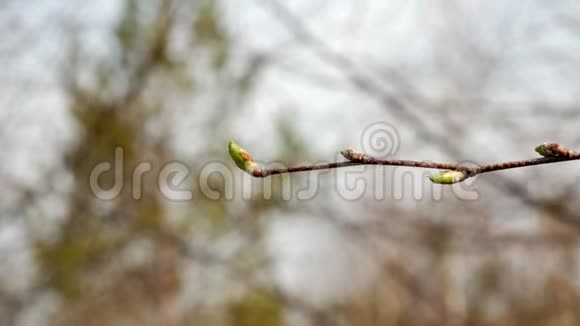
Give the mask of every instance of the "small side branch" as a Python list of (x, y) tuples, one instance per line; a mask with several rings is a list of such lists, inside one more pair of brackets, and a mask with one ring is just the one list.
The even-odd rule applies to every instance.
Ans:
[(431, 182), (443, 184), (451, 184), (463, 181), (468, 178), (480, 174), (496, 171), (538, 165), (555, 163), (580, 159), (580, 153), (571, 150), (559, 144), (544, 143), (535, 149), (542, 157), (516, 161), (511, 161), (493, 164), (481, 165), (446, 163), (406, 160), (385, 160), (376, 158), (348, 149), (341, 152), (347, 161), (306, 165), (284, 168), (264, 168), (255, 163), (250, 154), (234, 142), (230, 140), (229, 149), (230, 155), (238, 167), (253, 176), (262, 178), (278, 174), (323, 170), (363, 165), (403, 166), (408, 167), (434, 169), (445, 170), (429, 176)]

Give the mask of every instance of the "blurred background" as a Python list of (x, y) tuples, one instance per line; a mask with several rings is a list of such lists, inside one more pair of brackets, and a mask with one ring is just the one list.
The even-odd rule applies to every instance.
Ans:
[[(32, 1), (0, 0), (0, 158), (0, 325), (558, 325), (580, 325), (580, 168), (571, 162), (490, 173), (450, 188), (429, 184), (426, 170), (386, 167), (355, 168), (252, 179), (234, 166), (227, 153), (227, 141), (235, 139), (264, 165), (294, 165), (337, 160), (341, 149), (350, 148), (381, 156), (420, 160), (485, 163), (536, 157), (533, 147), (549, 140), (580, 149), (577, 124), (580, 114), (580, 3), (572, 0), (552, 1), (390, 1), (174, 0)], [(188, 169), (186, 179), (161, 185), (164, 168), (172, 162)], [(96, 168), (102, 189), (123, 188), (107, 198), (90, 187)], [(191, 196), (177, 200), (167, 192), (187, 191)], [(116, 160), (116, 149), (121, 149), (122, 161)]]

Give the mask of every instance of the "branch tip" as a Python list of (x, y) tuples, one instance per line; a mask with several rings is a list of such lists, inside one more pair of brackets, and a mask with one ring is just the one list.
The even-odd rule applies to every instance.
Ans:
[(536, 147), (535, 150), (536, 152), (545, 157), (571, 157), (575, 153), (566, 147), (556, 143), (545, 143)]
[(234, 162), (240, 169), (253, 176), (258, 176), (262, 173), (261, 169), (257, 163), (255, 163), (251, 155), (245, 150), (232, 140), (229, 140), (228, 147), (229, 153)]

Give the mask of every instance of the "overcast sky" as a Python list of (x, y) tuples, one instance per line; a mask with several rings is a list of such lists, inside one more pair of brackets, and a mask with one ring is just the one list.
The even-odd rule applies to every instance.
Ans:
[[(331, 49), (348, 57), (387, 88), (394, 87), (383, 78), (389, 69), (401, 70), (418, 91), (432, 98), (482, 96), (507, 103), (500, 110), (519, 110), (525, 102), (579, 103), (580, 70), (574, 56), (580, 49), (580, 42), (569, 31), (553, 23), (563, 14), (580, 11), (578, 1), (465, 1), (458, 11), (462, 20), (449, 23), (443, 4), (430, 1), (314, 1), (285, 1)], [(64, 56), (69, 27), (81, 31), (85, 46), (96, 51), (106, 51), (106, 32), (118, 18), (119, 0), (102, 0), (97, 2), (36, 0), (0, 2), (0, 32), (3, 36), (0, 52), (2, 71), (0, 78), (0, 144), (2, 151), (0, 172), (0, 207), (8, 207), (19, 193), (14, 189), (37, 185), (50, 172), (62, 169), (62, 153), (75, 142), (74, 123), (68, 113), (67, 101), (58, 85), (58, 72)], [(342, 75), (296, 41), (285, 25), (263, 6), (253, 1), (230, 0), (225, 2), (224, 11), (239, 53), (261, 53), (276, 56), (277, 62), (265, 72), (258, 88), (240, 115), (237, 128), (230, 136), (251, 148), (260, 148), (260, 157), (266, 160), (276, 153), (275, 117), (290, 117), (293, 125), (321, 159), (332, 160), (337, 150), (345, 146), (357, 148), (364, 128), (378, 119), (387, 120), (399, 127), (400, 156), (418, 159), (441, 159), (447, 156), (429, 146), (415, 147), (416, 132), (389, 118), (388, 112), (366, 96), (350, 90)], [(318, 226), (326, 239), (317, 247), (305, 240), (292, 247), (285, 245), (286, 238), (315, 238), (299, 219), (295, 225), (273, 223), (271, 243), (276, 254), (287, 258), (279, 277), (285, 286), (303, 291), (304, 280), (316, 278), (310, 273), (319, 272), (329, 291), (348, 281), (337, 275), (328, 276), (328, 270), (343, 269), (352, 261), (342, 256), (328, 260), (328, 269), (309, 270), (302, 268), (304, 260), (312, 259), (312, 252), (329, 257), (333, 245), (343, 235), (325, 225)], [(495, 125), (479, 120), (477, 114), (470, 113), (475, 129), (463, 139), (475, 148), (503, 142), (505, 135)], [(479, 84), (480, 62), (459, 52), (441, 50), (451, 49), (463, 39), (467, 39), (497, 61), (485, 84)], [(535, 133), (537, 120), (528, 123), (524, 118), (517, 127), (525, 137), (526, 148), (497, 156), (532, 154), (530, 145), (546, 141), (546, 133)], [(19, 244), (22, 224), (0, 228), (0, 259), (13, 259), (17, 265), (27, 261), (20, 256), (4, 255), (1, 249)], [(176, 124), (179, 146), (187, 146), (191, 138), (186, 127)], [(49, 209), (64, 212), (63, 203), (56, 197), (46, 203)], [(255, 126), (251, 134), (241, 132), (241, 124)], [(3, 264), (0, 276), (13, 273), (8, 264)], [(66, 174), (61, 174), (62, 186), (66, 187)], [(314, 291), (325, 297), (336, 293)], [(541, 190), (541, 185), (530, 183), (532, 188)], [(355, 255), (358, 249), (354, 247), (347, 253)], [(473, 159), (483, 159), (473, 150)], [(451, 77), (445, 69), (458, 74)], [(564, 138), (570, 132), (555, 136)], [(279, 230), (293, 230), (287, 234)]]

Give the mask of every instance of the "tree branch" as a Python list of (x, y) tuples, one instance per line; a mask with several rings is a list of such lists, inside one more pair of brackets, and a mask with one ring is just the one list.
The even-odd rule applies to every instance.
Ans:
[[(440, 134), (422, 119), (422, 115), (418, 114), (401, 99), (381, 87), (381, 83), (375, 80), (373, 75), (364, 71), (345, 56), (329, 47), (324, 40), (308, 28), (307, 24), (278, 0), (259, 0), (262, 5), (266, 8), (285, 26), (293, 33), (297, 40), (303, 41), (304, 45), (322, 60), (338, 70), (353, 87), (362, 94), (365, 94), (376, 100), (391, 114), (396, 116), (399, 121), (410, 124), (416, 132), (417, 138), (432, 144), (437, 144), (441, 150), (450, 156), (457, 158), (462, 157), (464, 153), (454, 145), (453, 140)], [(532, 197), (527, 191), (526, 187), (508, 178), (488, 179), (486, 183), (502, 193), (518, 200), (524, 205), (538, 209), (561, 222), (574, 227), (580, 233), (580, 214), (568, 205), (563, 205), (562, 209), (558, 210), (558, 214), (554, 214), (554, 209)], [(412, 83), (408, 82), (397, 73), (396, 82), (412, 90)], [(414, 100), (420, 97), (418, 92), (412, 91)], [(428, 104), (428, 101), (421, 100), (421, 104)]]
[(443, 184), (451, 184), (463, 181), (470, 177), (484, 173), (517, 168), (576, 160), (580, 160), (580, 153), (570, 150), (562, 145), (546, 143), (539, 146), (535, 149), (542, 157), (523, 160), (503, 162), (494, 164), (478, 165), (455, 163), (447, 163), (407, 160), (385, 160), (376, 158), (348, 149), (340, 152), (348, 161), (324, 163), (283, 168), (265, 168), (258, 165), (253, 159), (250, 154), (234, 142), (230, 140), (229, 147), (229, 153), (238, 167), (254, 177), (264, 178), (273, 175), (280, 174), (332, 169), (362, 165), (402, 166), (407, 167), (446, 170), (429, 177), (432, 182)]

